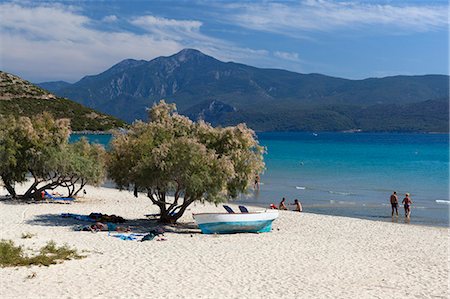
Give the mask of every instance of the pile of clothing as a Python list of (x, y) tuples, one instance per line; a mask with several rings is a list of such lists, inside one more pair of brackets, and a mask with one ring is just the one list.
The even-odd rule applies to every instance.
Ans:
[(123, 217), (114, 215), (115, 214), (111, 215), (99, 213), (91, 213), (88, 215), (84, 215), (68, 213), (63, 213), (62, 212), (61, 217), (66, 218), (71, 218), (83, 221), (94, 222), (115, 223), (123, 223), (126, 221)]

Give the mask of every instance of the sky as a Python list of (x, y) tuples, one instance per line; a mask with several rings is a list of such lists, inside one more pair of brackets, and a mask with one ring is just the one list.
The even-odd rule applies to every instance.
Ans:
[(160, 56), (170, 56), (185, 48), (194, 48), (223, 61), (233, 61), (263, 68), (278, 68), (303, 73), (317, 73), (352, 79), (398, 75), (449, 74), (449, 7), (447, 1), (419, 0), (338, 1), (334, 0), (260, 1), (145, 0), (41, 1), (0, 1), (0, 70), (12, 73), (32, 82), (63, 80), (74, 83), (85, 76), (101, 73), (116, 63), (128, 58), (150, 60)]

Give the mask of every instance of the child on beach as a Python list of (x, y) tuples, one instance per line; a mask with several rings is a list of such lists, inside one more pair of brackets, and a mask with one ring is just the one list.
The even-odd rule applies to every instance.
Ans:
[(284, 196), (279, 204), (279, 208), (277, 209), (282, 210), (288, 210), (288, 209), (285, 204), (285, 199)]
[(408, 218), (410, 217), (411, 211), (411, 207), (412, 201), (410, 197), (409, 198), (409, 193), (407, 193), (406, 192), (405, 197), (402, 202), (404, 205), (405, 213), (405, 217)]

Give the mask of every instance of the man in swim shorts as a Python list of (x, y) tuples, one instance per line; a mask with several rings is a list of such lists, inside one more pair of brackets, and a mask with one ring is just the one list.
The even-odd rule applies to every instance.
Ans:
[(294, 211), (300, 212), (304, 211), (302, 209), (302, 206), (299, 200), (297, 199), (294, 200), (295, 209)]
[(397, 217), (398, 215), (398, 198), (395, 191), (394, 191), (392, 195), (390, 197), (390, 201), (392, 209), (392, 217), (394, 214), (394, 210), (395, 210)]

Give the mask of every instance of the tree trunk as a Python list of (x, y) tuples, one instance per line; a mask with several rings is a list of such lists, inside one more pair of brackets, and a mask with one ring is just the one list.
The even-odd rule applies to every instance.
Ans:
[(33, 183), (24, 194), (20, 196), (21, 198), (26, 199), (33, 198), (35, 194), (35, 191), (37, 186), (40, 182), (39, 181), (35, 179)]
[[(80, 187), (75, 193), (74, 191), (73, 196), (77, 196), (80, 191), (85, 187), (86, 183), (82, 178), (81, 182)], [(69, 197), (72, 196), (72, 195), (69, 195)]]
[(174, 216), (169, 214), (169, 213), (166, 209), (166, 212), (164, 213), (161, 212), (159, 222), (166, 224), (172, 224), (176, 223), (176, 222), (179, 217), (177, 218)]
[(164, 209), (164, 211), (160, 208), (161, 213), (160, 214), (160, 222), (168, 224), (172, 224), (176, 223), (178, 219), (182, 217), (188, 206), (192, 204), (195, 200), (193, 199), (185, 199), (185, 200), (181, 206), (179, 206), (179, 208), (178, 212), (174, 212), (178, 207), (172, 210), (168, 210)]
[(17, 195), (15, 189), (10, 183), (11, 182), (4, 181), (4, 184), (6, 189), (13, 199), (16, 199), (17, 197)]

